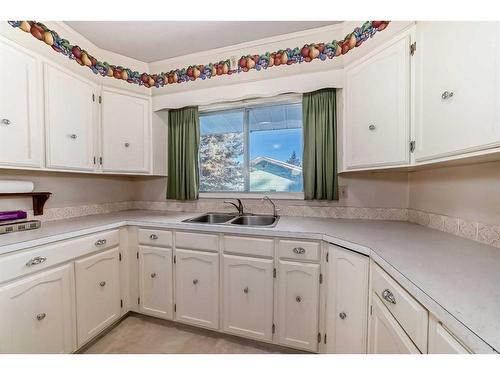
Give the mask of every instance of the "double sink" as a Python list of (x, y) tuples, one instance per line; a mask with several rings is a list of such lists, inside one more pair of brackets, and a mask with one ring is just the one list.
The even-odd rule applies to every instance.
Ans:
[(275, 227), (279, 219), (279, 216), (267, 215), (239, 214), (211, 213), (205, 213), (205, 214), (192, 218), (184, 220), (182, 221), (187, 223), (210, 224), (228, 225), (239, 226), (247, 226), (270, 227)]

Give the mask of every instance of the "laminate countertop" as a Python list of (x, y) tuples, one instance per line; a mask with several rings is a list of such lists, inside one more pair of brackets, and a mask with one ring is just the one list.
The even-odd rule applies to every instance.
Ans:
[(483, 353), (500, 352), (500, 249), (407, 222), (296, 217), (281, 217), (275, 228), (238, 227), (222, 225), (183, 223), (182, 220), (198, 215), (196, 213), (151, 211), (123, 211), (115, 213), (80, 217), (43, 223), (41, 229), (8, 234), (0, 236), (0, 256), (12, 252), (78, 236), (129, 225), (149, 227), (251, 235), (261, 235), (323, 240), (369, 256), (394, 278), (474, 352)]

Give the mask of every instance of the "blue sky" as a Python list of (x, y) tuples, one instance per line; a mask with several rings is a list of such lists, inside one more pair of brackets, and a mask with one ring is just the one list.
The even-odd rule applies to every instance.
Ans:
[(261, 131), (251, 132), (250, 139), (250, 160), (251, 160), (259, 156), (265, 156), (279, 160), (286, 161), (295, 149), (298, 159), (302, 161), (302, 129), (284, 129), (277, 131)]

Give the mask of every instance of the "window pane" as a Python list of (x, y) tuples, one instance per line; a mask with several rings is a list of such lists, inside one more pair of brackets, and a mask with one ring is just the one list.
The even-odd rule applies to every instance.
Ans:
[(302, 109), (301, 104), (284, 104), (280, 105), (263, 107), (249, 109), (249, 182), (249, 190), (255, 192), (303, 192), (302, 163), (303, 135), (302, 128)]
[(208, 192), (225, 191), (244, 191), (244, 186), (243, 164), (244, 152), (244, 148), (243, 144), (244, 140), (243, 132), (244, 128), (244, 110), (228, 111), (205, 114), (200, 117), (200, 191)]

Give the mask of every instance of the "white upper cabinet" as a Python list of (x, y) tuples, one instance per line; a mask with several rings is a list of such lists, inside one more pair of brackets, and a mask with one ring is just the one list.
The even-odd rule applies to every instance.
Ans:
[(44, 64), (45, 84), (45, 110), (46, 132), (46, 154), (47, 168), (89, 171), (94, 171), (95, 143), (95, 109), (96, 87), (93, 83), (74, 74), (48, 64)]
[(223, 255), (223, 307), (223, 327), (224, 331), (260, 340), (272, 341), (273, 307), (273, 259), (265, 259), (251, 258), (229, 255)]
[(41, 74), (37, 58), (21, 47), (15, 47), (10, 43), (5, 42), (1, 38), (0, 46), (0, 165), (18, 167), (41, 167), (43, 159), (43, 119), (41, 115), (41, 84), (40, 80)]
[(344, 144), (344, 158), (345, 168), (349, 170), (357, 169), (404, 165), (409, 164), (410, 120), (410, 32), (405, 32), (399, 36), (361, 60), (346, 67)]
[[(416, 162), (455, 156), (459, 154), (463, 156), (470, 152), (500, 146), (500, 22), (419, 22), (417, 26), (416, 77)], [(468, 53), (466, 46), (474, 46), (474, 50), (481, 53)]]
[(103, 88), (102, 93), (101, 113), (102, 157), (102, 169), (106, 172), (149, 173), (151, 154), (151, 110), (149, 98), (111, 89)]

